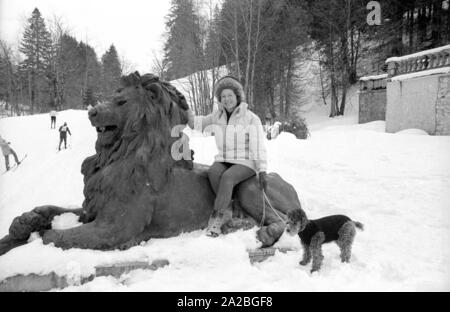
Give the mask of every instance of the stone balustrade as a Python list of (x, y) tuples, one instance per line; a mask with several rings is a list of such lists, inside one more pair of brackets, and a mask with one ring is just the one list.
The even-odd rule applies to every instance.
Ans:
[(450, 66), (450, 45), (428, 50), (413, 54), (400, 57), (394, 57), (387, 59), (386, 63), (388, 64), (388, 77), (391, 78), (395, 76), (427, 70), (440, 68)]
[(372, 76), (368, 76), (360, 78), (360, 91), (378, 90), (385, 89), (386, 89), (386, 78), (389, 76), (386, 74), (381, 74), (383, 75)]

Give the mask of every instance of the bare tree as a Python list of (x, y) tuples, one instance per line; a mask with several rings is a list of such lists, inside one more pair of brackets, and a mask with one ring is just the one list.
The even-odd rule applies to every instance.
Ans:
[(68, 33), (69, 31), (64, 25), (61, 18), (62, 17), (54, 16), (53, 17), (49, 24), (49, 30), (51, 35), (52, 45), (52, 55), (50, 63), (50, 70), (47, 76), (49, 84), (53, 94), (53, 107), (60, 108), (62, 104), (64, 96), (64, 76), (68, 73), (65, 73), (61, 65), (61, 59), (63, 51), (61, 46), (62, 40), (63, 35)]
[(155, 51), (152, 51), (153, 56), (152, 60), (152, 64), (151, 69), (152, 73), (156, 74), (161, 80), (165, 80), (165, 74), (167, 70), (168, 66), (168, 64), (164, 57), (159, 57)]
[(134, 68), (136, 68), (136, 65), (129, 60), (124, 56), (124, 52), (119, 55), (120, 60), (121, 70), (122, 74), (125, 75), (129, 74), (132, 72), (134, 72)]
[(11, 110), (11, 115), (15, 113), (20, 114), (19, 110), (18, 101), (18, 82), (14, 67), (13, 60), (13, 51), (10, 45), (6, 41), (0, 40), (0, 67), (1, 71), (0, 78), (2, 83), (6, 88), (6, 107), (4, 108), (8, 109), (8, 104)]
[(232, 0), (225, 2), (222, 8), (222, 22), (220, 32), (223, 41), (226, 46), (223, 50), (226, 57), (228, 61), (227, 64), (228, 69), (239, 79), (241, 78), (240, 59), (240, 44), (238, 12), (240, 4), (239, 5), (240, 0)]

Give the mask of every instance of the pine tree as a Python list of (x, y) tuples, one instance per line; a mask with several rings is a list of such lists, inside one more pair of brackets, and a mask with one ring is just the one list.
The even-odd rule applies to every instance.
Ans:
[[(94, 49), (89, 45), (81, 42), (78, 48), (79, 52), (79, 56), (81, 67), (81, 71), (80, 78), (81, 76), (82, 93), (85, 94), (88, 89), (92, 89), (93, 94), (96, 96), (102, 92), (103, 84), (102, 64), (98, 63), (97, 55)], [(118, 71), (118, 76), (120, 77), (121, 68), (119, 62), (114, 71)], [(113, 91), (110, 88), (109, 92)], [(117, 60), (118, 63), (118, 57)]]
[(93, 92), (92, 87), (88, 87), (83, 97), (83, 103), (84, 107), (88, 107), (89, 105), (94, 106), (96, 105), (96, 98)]
[(168, 39), (164, 48), (165, 54), (165, 60), (168, 64), (168, 79), (175, 79), (186, 76), (200, 69), (203, 57), (203, 50), (201, 46), (199, 37), (200, 29), (199, 17), (194, 12), (194, 5), (192, 0), (172, 0), (172, 5), (167, 24), (168, 32)]
[(56, 56), (57, 56), (55, 72), (56, 82), (56, 95), (55, 104), (59, 109), (68, 108), (74, 108), (75, 99), (79, 93), (80, 87), (78, 78), (81, 74), (81, 63), (78, 51), (78, 43), (76, 39), (64, 33), (59, 39), (57, 46)]
[(45, 77), (49, 69), (51, 54), (51, 37), (46, 27), (45, 22), (39, 10), (35, 8), (31, 16), (28, 20), (28, 24), (25, 29), (19, 49), (19, 51), (25, 55), (25, 59), (21, 66), (22, 69), (28, 79), (31, 110), (33, 114), (36, 104), (42, 109), (44, 100), (41, 94), (46, 85)]
[(122, 75), (121, 65), (120, 63), (118, 54), (114, 45), (111, 45), (107, 52), (102, 56), (102, 89), (103, 97), (106, 98), (114, 91), (119, 87), (120, 79)]
[(5, 101), (5, 111), (11, 106), (11, 114), (13, 111), (18, 112), (18, 94), (17, 89), (18, 81), (16, 64), (14, 64), (12, 53), (13, 54), (11, 46), (6, 42), (0, 39), (0, 101)]

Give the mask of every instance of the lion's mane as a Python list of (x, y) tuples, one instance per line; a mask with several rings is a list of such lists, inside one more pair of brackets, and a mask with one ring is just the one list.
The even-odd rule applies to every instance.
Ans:
[[(129, 113), (123, 132), (118, 140), (109, 146), (102, 146), (96, 143), (96, 154), (86, 159), (82, 165), (82, 173), (84, 177), (84, 191), (85, 199), (83, 203), (85, 223), (93, 220), (101, 211), (97, 211), (114, 198), (126, 203), (146, 188), (150, 188), (150, 192), (154, 193), (154, 200), (158, 199), (157, 194), (163, 191), (175, 162), (170, 155), (171, 144), (178, 138), (171, 138), (169, 131), (173, 126), (187, 123), (187, 111), (189, 107), (184, 96), (174, 87), (166, 82), (159, 81), (159, 78), (151, 74), (147, 74), (141, 77), (137, 72), (121, 78), (121, 84), (123, 88), (135, 87), (137, 92), (143, 92), (144, 101)], [(119, 101), (122, 95), (114, 95), (114, 100)]]

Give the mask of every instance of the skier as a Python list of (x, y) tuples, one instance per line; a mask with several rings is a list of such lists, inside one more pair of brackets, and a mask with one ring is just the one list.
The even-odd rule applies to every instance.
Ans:
[(5, 166), (7, 171), (10, 170), (9, 157), (10, 154), (12, 154), (14, 158), (17, 165), (21, 164), (20, 163), (20, 162), (15, 151), (11, 148), (10, 143), (5, 140), (0, 136), (0, 144), (5, 160)]
[(71, 133), (68, 127), (66, 121), (59, 129), (60, 136), (60, 140), (58, 149), (60, 152), (61, 148), (61, 144), (64, 140), (64, 148), (67, 149), (67, 134), (68, 132), (71, 136)]
[(50, 110), (51, 124), (51, 129), (55, 129), (56, 127), (56, 120), (57, 112), (56, 110), (52, 110), (51, 112)]

